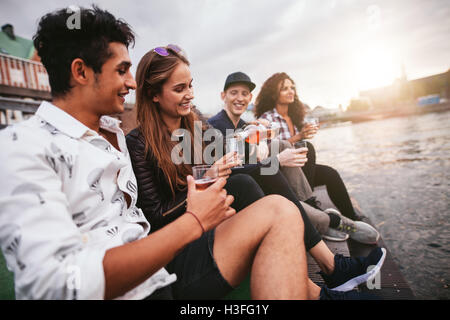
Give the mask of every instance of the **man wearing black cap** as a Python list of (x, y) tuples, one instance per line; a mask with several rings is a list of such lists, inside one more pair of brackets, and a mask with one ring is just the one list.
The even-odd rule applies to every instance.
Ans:
[(236, 72), (229, 75), (226, 79), (223, 92), (221, 92), (221, 97), (225, 104), (224, 109), (207, 121), (214, 127), (220, 130), (224, 135), (226, 130), (227, 129), (234, 129), (241, 128), (246, 122), (240, 119), (240, 118), (247, 108), (252, 99), (252, 95), (251, 92), (256, 86), (244, 72)]
[[(340, 220), (333, 211), (333, 209), (328, 209), (324, 211), (318, 207), (311, 188), (301, 168), (304, 164), (298, 165), (302, 158), (306, 158), (306, 154), (300, 153), (300, 149), (296, 149), (280, 140), (280, 152), (263, 161), (271, 164), (276, 163), (280, 170), (276, 169), (276, 174), (272, 175), (266, 175), (257, 169), (263, 165), (260, 164), (256, 166), (251, 164), (244, 165), (243, 169), (234, 169), (233, 173), (246, 173), (253, 177), (266, 194), (280, 194), (292, 201), (297, 203), (301, 200), (300, 211), (304, 209), (312, 224), (322, 235), (325, 239), (335, 241), (344, 241), (349, 237), (346, 233), (339, 232), (334, 229), (340, 224)], [(227, 76), (221, 97), (224, 102), (224, 109), (208, 120), (208, 123), (220, 131), (225, 136), (232, 130), (237, 130), (243, 127), (247, 123), (240, 118), (246, 110), (252, 99), (252, 91), (256, 86), (251, 80), (249, 76), (242, 72), (235, 72)]]

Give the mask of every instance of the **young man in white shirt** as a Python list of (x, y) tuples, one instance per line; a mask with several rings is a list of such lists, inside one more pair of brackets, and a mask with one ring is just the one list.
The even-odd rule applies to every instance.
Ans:
[(197, 191), (192, 176), (188, 180), (187, 212), (169, 225), (148, 236), (150, 225), (136, 205), (136, 183), (122, 131), (117, 120), (107, 116), (123, 111), (124, 96), (137, 86), (130, 72), (131, 62), (128, 53), (128, 45), (134, 42), (134, 36), (128, 24), (95, 7), (91, 9), (80, 8), (80, 28), (69, 28), (68, 21), (72, 12), (64, 9), (48, 14), (41, 19), (34, 42), (42, 61), (48, 72), (53, 98), (52, 103), (43, 102), (33, 118), (1, 131), (0, 140), (2, 146), (0, 175), (3, 185), (0, 191), (0, 244), (9, 269), (14, 272), (16, 299), (141, 299), (150, 298), (176, 281), (184, 281), (188, 274), (170, 274), (163, 268), (168, 262), (190, 256), (189, 263), (195, 264), (199, 255), (210, 267), (216, 280), (206, 278), (188, 292), (199, 298), (219, 298), (237, 286), (251, 270), (252, 299), (276, 299), (361, 298), (357, 293), (342, 293), (316, 286), (308, 277), (303, 236), (303, 223), (297, 207), (283, 197), (268, 196), (247, 207), (238, 214), (229, 206), (233, 200), (223, 188), (226, 181), (222, 178), (204, 191)]

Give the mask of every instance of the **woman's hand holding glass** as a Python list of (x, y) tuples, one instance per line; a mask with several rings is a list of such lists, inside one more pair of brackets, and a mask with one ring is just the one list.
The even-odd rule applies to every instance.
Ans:
[(300, 148), (296, 149), (292, 148), (289, 148), (284, 150), (280, 153), (277, 156), (281, 166), (292, 167), (303, 167), (307, 161), (307, 156), (306, 156), (308, 149), (306, 148)]
[(319, 128), (319, 123), (318, 118), (309, 117), (305, 117), (304, 123), (301, 131), (300, 134), (301, 139), (312, 139), (317, 132)]

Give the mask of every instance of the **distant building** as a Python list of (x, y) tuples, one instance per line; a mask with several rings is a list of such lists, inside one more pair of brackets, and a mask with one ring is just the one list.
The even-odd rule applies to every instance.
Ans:
[(422, 78), (411, 80), (406, 80), (406, 75), (403, 68), (403, 73), (401, 78), (395, 80), (392, 85), (374, 89), (363, 91), (359, 94), (361, 98), (369, 98), (374, 109), (390, 109), (406, 105), (411, 106), (416, 105), (423, 100), (422, 97), (429, 96), (434, 96), (438, 95), (440, 101), (444, 101), (450, 99), (450, 69), (446, 72)]
[(36, 53), (32, 40), (28, 39), (15, 35), (14, 31), (14, 27), (10, 24), (5, 24), (1, 27), (0, 36), (0, 53), (17, 57), (24, 59), (39, 61), (40, 60)]
[[(40, 101), (52, 99), (48, 76), (45, 67), (43, 66), (31, 40), (15, 35), (13, 26), (10, 24), (4, 24), (0, 33), (0, 129), (15, 122), (23, 121), (34, 113), (38, 106)], [(125, 133), (136, 127), (136, 112), (134, 107), (134, 103), (125, 103), (123, 113), (114, 116), (122, 121), (121, 126)]]
[(349, 112), (355, 112), (368, 111), (374, 109), (371, 99), (367, 97), (363, 96), (359, 98), (357, 98), (351, 99), (350, 104), (347, 109), (346, 111)]

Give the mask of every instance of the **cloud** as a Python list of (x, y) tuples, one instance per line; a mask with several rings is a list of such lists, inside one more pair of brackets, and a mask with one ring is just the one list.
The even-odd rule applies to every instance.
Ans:
[[(340, 102), (344, 105), (356, 95), (361, 84), (355, 75), (358, 66), (355, 62), (369, 47), (394, 56), (400, 70), (401, 61), (405, 64), (408, 75), (415, 77), (425, 76), (433, 72), (442, 72), (450, 68), (450, 25), (448, 0), (357, 0), (282, 0), (278, 1), (198, 0), (136, 1), (102, 0), (95, 3), (129, 23), (137, 34), (136, 45), (130, 51), (134, 70), (141, 57), (153, 47), (173, 43), (180, 45), (188, 54), (194, 79), (195, 102), (203, 112), (214, 113), (220, 110), (222, 104), (219, 95), (226, 77), (229, 73), (240, 70), (248, 73), (257, 86), (254, 92), (255, 97), (262, 83), (275, 72), (285, 71), (295, 80), (302, 99), (311, 106), (337, 107)], [(17, 34), (31, 38), (36, 28), (39, 17), (51, 10), (72, 4), (76, 1), (61, 0), (23, 1), (3, 0), (0, 5), (0, 23), (10, 22), (14, 25)], [(93, 0), (79, 0), (77, 4), (89, 7)]]

